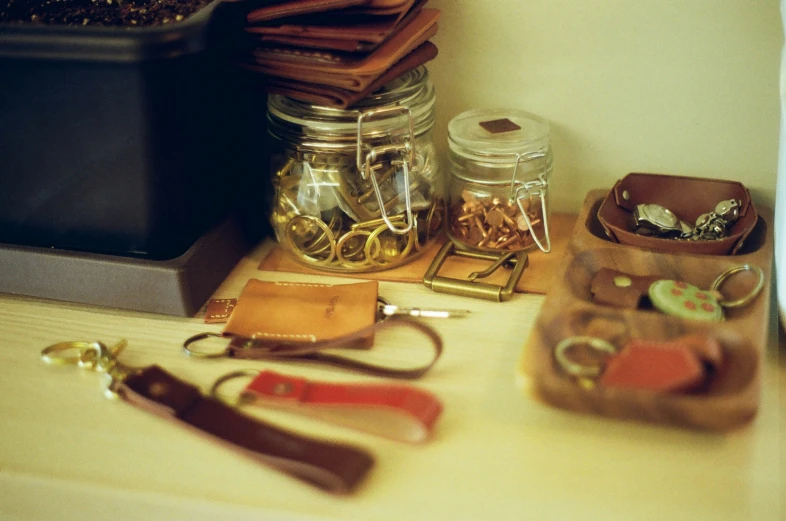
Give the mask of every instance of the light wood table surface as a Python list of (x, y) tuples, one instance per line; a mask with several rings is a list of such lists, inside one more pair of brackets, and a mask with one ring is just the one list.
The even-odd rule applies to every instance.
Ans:
[[(366, 447), (376, 455), (377, 465), (355, 495), (337, 498), (230, 452), (119, 401), (103, 398), (100, 376), (71, 366), (48, 366), (39, 359), (41, 348), (63, 340), (129, 341), (121, 360), (130, 365), (157, 364), (206, 390), (217, 377), (233, 369), (269, 367), (284, 372), (333, 381), (369, 381), (369, 376), (305, 364), (190, 359), (179, 350), (184, 339), (197, 332), (222, 329), (196, 318), (178, 318), (0, 294), (0, 519), (60, 520), (420, 520), (786, 520), (786, 350), (778, 345), (774, 312), (764, 368), (760, 412), (751, 425), (722, 435), (585, 416), (549, 407), (529, 395), (527, 379), (516, 373), (526, 340), (544, 297), (522, 294), (503, 304), (436, 294), (417, 284), (380, 282), (380, 295), (401, 306), (472, 308), (470, 318), (430, 321), (444, 337), (445, 354), (432, 371), (414, 384), (437, 394), (446, 406), (433, 438), (423, 445), (404, 444), (281, 412), (253, 412), (284, 427)], [(257, 265), (270, 244), (263, 244), (242, 260), (215, 296), (237, 296), (248, 278), (295, 281), (348, 282), (344, 279), (258, 271)], [(379, 335), (374, 354), (389, 361), (409, 360), (423, 353), (418, 344), (394, 333)]]

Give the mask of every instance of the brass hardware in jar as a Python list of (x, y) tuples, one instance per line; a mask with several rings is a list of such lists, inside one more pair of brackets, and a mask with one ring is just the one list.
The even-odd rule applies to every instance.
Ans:
[(491, 252), (519, 251), (534, 245), (547, 254), (551, 249), (551, 240), (549, 228), (548, 185), (552, 167), (552, 159), (548, 123), (540, 117), (525, 112), (509, 110), (479, 110), (462, 113), (449, 123), (450, 174), (448, 234), (460, 247)]
[(300, 262), (324, 270), (357, 272), (382, 270), (400, 265), (415, 258), (443, 233), (446, 212), (442, 181), (432, 139), (434, 92), (423, 67), (406, 74), (349, 111), (309, 105), (280, 96), (271, 96), (268, 105), (269, 130), (274, 144), (274, 197), (271, 220), (278, 241)]

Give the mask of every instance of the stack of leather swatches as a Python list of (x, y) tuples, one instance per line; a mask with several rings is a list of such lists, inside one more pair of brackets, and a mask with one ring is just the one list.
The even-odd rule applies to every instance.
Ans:
[(247, 13), (245, 30), (251, 37), (253, 45), (244, 63), (244, 68), (259, 74), (259, 81), (265, 90), (307, 102), (331, 107), (348, 108), (401, 75), (435, 58), (438, 50), (430, 40), (436, 33), (440, 10), (424, 8), (427, 0), (289, 0), (261, 3), (257, 3)]

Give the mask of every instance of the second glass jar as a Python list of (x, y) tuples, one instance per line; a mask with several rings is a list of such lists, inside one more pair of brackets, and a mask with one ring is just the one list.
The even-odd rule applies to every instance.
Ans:
[(392, 268), (413, 260), (443, 233), (445, 217), (444, 186), (432, 138), (435, 93), (425, 68), (421, 67), (400, 77), (350, 109), (340, 109), (311, 105), (278, 95), (270, 95), (268, 103), (268, 126), (273, 145), (273, 175), (274, 195), (271, 222), (278, 241), (300, 262), (318, 269), (343, 272), (369, 272)]
[(448, 128), (448, 136), (450, 163), (450, 185), (448, 199), (448, 233), (452, 241), (461, 248), (490, 252), (503, 252), (518, 251), (536, 246), (545, 252), (550, 252), (548, 185), (553, 166), (549, 124), (541, 117), (524, 111), (497, 109), (467, 111), (451, 119)]

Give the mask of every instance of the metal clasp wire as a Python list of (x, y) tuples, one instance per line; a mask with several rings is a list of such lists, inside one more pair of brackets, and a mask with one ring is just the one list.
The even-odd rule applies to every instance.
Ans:
[[(357, 135), (356, 165), (364, 180), (370, 180), (378, 203), (381, 217), (391, 232), (401, 235), (408, 233), (412, 229), (414, 221), (412, 213), (412, 209), (409, 176), (409, 168), (414, 162), (414, 142), (415, 138), (414, 123), (411, 111), (404, 106), (380, 108), (363, 112), (358, 116)], [(372, 167), (374, 161), (380, 156), (392, 152), (401, 152), (401, 161), (403, 173), (404, 193), (406, 216), (404, 227), (397, 227), (388, 216), (376, 176)], [(377, 147), (364, 147), (363, 140), (363, 125), (365, 120), (380, 116), (390, 116), (399, 113), (406, 116), (408, 123), (408, 132), (402, 144), (390, 144)], [(368, 152), (363, 152), (368, 148)]]
[[(516, 160), (511, 178), (510, 187), (510, 200), (515, 200), (529, 229), (531, 236), (538, 247), (545, 253), (549, 253), (551, 249), (546, 200), (548, 184), (543, 173), (539, 174), (537, 180), (525, 182), (517, 182), (516, 177), (519, 166), (523, 161), (527, 161), (544, 158), (547, 155), (542, 151), (537, 151), (524, 154), (519, 153), (515, 154)], [(530, 195), (537, 196), (540, 198), (544, 228), (544, 237), (546, 244), (545, 248), (533, 230), (531, 220), (520, 201)]]
[[(547, 208), (547, 182), (544, 177), (544, 174), (538, 174), (538, 181), (531, 181), (520, 184), (515, 190), (515, 199), (535, 243), (544, 253), (549, 253), (551, 249), (550, 235), (549, 230)], [(533, 228), (531, 220), (527, 212), (523, 207), (521, 200), (529, 196), (535, 196), (539, 197), (541, 204), (541, 214), (543, 219), (545, 247), (538, 238)]]

